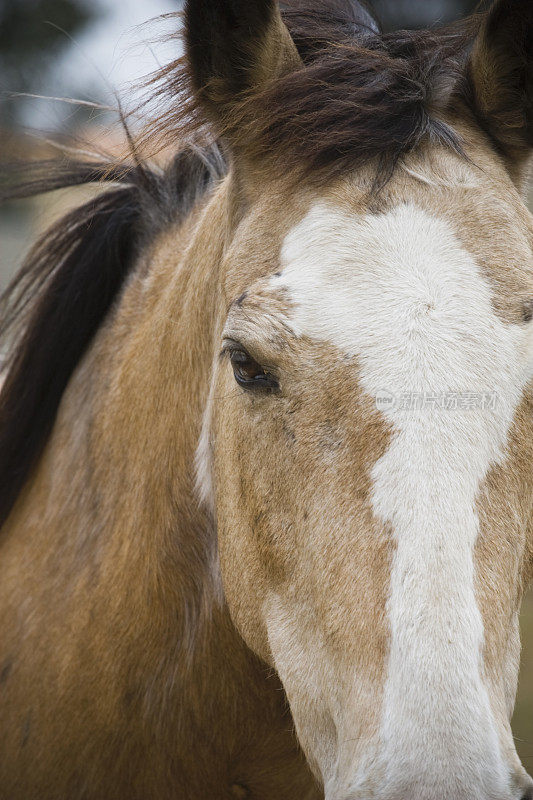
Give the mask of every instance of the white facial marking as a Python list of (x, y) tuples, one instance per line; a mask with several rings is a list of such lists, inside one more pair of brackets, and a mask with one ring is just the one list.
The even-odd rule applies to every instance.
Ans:
[[(287, 291), (292, 302), (291, 321), (295, 335), (324, 340), (357, 357), (363, 390), (373, 397), (385, 391), (397, 399), (396, 406), (383, 411), (395, 432), (387, 452), (374, 466), (372, 501), (375, 513), (393, 528), (396, 546), (388, 607), (391, 638), (380, 735), (370, 759), (380, 777), (375, 797), (397, 800), (484, 800), (509, 797), (508, 770), (502, 759), (499, 738), (483, 678), (482, 652), (484, 629), (474, 590), (474, 547), (480, 528), (475, 506), (478, 490), (490, 467), (504, 458), (507, 435), (524, 388), (531, 376), (531, 335), (524, 326), (504, 324), (494, 313), (489, 284), (448, 225), (410, 204), (385, 214), (356, 218), (330, 206), (316, 206), (288, 236), (282, 250), (282, 275), (272, 279), (272, 286)], [(459, 392), (458, 408), (445, 410), (429, 403), (421, 410), (402, 409), (401, 398), (410, 393), (443, 396)], [(367, 797), (363, 770), (342, 787), (354, 797)], [(482, 408), (481, 394), (493, 392), (497, 403)]]

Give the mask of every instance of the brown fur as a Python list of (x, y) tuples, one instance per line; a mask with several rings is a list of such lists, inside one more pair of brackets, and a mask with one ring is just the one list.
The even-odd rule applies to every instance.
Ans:
[[(344, 29), (329, 53), (320, 48), (306, 64), (266, 2), (265, 31), (239, 51), (253, 56), (237, 76), (218, 75), (215, 95), (208, 75), (196, 69), (196, 95), (208, 116), (228, 132), (227, 147), (235, 144), (237, 118), (247, 136), (232, 150), (235, 167), (205, 201), (143, 241), (129, 277), (70, 378), (50, 438), (2, 530), (0, 570), (0, 797), (10, 800), (158, 800), (318, 798), (322, 796), (299, 749), (279, 673), (310, 765), (317, 773), (320, 750), (338, 736), (340, 764), (345, 767), (378, 727), (389, 635), (386, 609), (393, 544), (390, 532), (373, 516), (369, 500), (372, 467), (390, 443), (391, 430), (358, 385), (358, 365), (329, 345), (290, 339), (283, 324), (287, 298), (269, 295), (265, 278), (278, 270), (281, 242), (315, 201), (325, 198), (357, 215), (389, 209), (407, 200), (447, 220), (483, 268), (494, 290), (495, 311), (508, 323), (517, 321), (533, 291), (530, 273), (532, 227), (502, 158), (462, 102), (433, 116), (426, 104), (436, 80), (448, 101), (450, 73), (425, 52), (404, 64), (398, 53), (423, 41), (412, 37), (348, 43)], [(517, 781), (524, 779), (511, 746), (508, 718), (514, 676), (501, 673), (511, 646), (513, 618), (533, 569), (530, 399), (525, 399), (515, 418), (507, 461), (488, 476), (478, 498), (482, 530), (477, 552), (477, 593), (487, 632), (485, 661), (494, 704)], [(276, 406), (236, 388), (227, 359), (219, 357), (223, 327), (231, 323), (257, 347), (254, 357), (289, 376)], [(210, 444), (215, 482), (214, 510), (199, 506), (193, 461), (207, 407), (212, 412)], [(281, 596), (300, 622), (284, 649), (268, 635), (268, 616), (284, 614), (271, 598)], [(337, 78), (349, 66), (352, 85), (342, 82), (343, 94), (361, 113), (350, 127), (345, 116), (330, 118), (326, 100), (341, 101)], [(383, 154), (402, 164), (375, 196), (375, 162), (361, 167), (363, 152), (368, 159)], [(365, 140), (371, 115), (399, 125), (382, 133), (380, 144)], [(339, 731), (315, 700), (328, 691), (332, 708), (350, 721)], [(289, 168), (280, 175), (263, 156), (279, 149)], [(371, 107), (386, 84), (395, 89), (383, 108)], [(245, 81), (245, 98), (232, 99), (233, 80)], [(294, 120), (280, 95), (281, 87), (292, 94)], [(273, 30), (289, 48), (267, 47)], [(355, 668), (362, 681), (355, 689), (346, 671)], [(311, 651), (314, 659), (306, 671), (298, 659)], [(310, 124), (309, 136), (295, 135), (303, 120)], [(320, 143), (325, 123), (332, 126), (331, 140)], [(325, 163), (331, 171), (308, 172)]]
[[(230, 797), (231, 784), (242, 783), (255, 796), (274, 799), (287, 790), (296, 797), (312, 795), (312, 784), (295, 744), (278, 681), (253, 657), (231, 626), (212, 567), (215, 555), (212, 527), (194, 498), (192, 466), (209, 363), (210, 338), (206, 324), (214, 314), (211, 281), (223, 244), (201, 234), (207, 225), (224, 231), (229, 207), (220, 194), (202, 221), (191, 219), (182, 231), (168, 231), (150, 255), (150, 273), (140, 267), (116, 314), (104, 329), (71, 383), (52, 438), (35, 477), (26, 490), (5, 529), (2, 551), (2, 664), (11, 664), (2, 692), (1, 796), (12, 798), (167, 798)], [(186, 242), (195, 228), (199, 228), (186, 263), (177, 269), (174, 254), (182, 236)], [(153, 413), (153, 387), (157, 385), (158, 427), (144, 425)], [(191, 425), (180, 424), (184, 407), (189, 409)], [(45, 637), (38, 609), (46, 609)], [(23, 563), (32, 563), (32, 570), (20, 572)], [(65, 597), (59, 607), (53, 598)]]

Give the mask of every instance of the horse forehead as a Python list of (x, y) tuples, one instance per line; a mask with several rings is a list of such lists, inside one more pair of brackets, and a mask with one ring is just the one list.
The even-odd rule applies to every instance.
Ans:
[(372, 311), (393, 301), (396, 310), (408, 311), (411, 303), (419, 301), (434, 301), (432, 308), (440, 301), (464, 298), (475, 293), (484, 307), (490, 299), (490, 285), (481, 275), (471, 255), (461, 244), (451, 227), (444, 219), (432, 215), (413, 204), (403, 204), (386, 213), (355, 215), (330, 205), (318, 204), (286, 236), (281, 249), (282, 272), (273, 279), (273, 284), (287, 289), (296, 309), (295, 318), (310, 325), (312, 308), (321, 309), (322, 320), (331, 302), (335, 305), (336, 328), (339, 332), (342, 323), (355, 334), (357, 319), (353, 313), (354, 303), (360, 305), (359, 299), (373, 305)]
[(377, 358), (387, 368), (390, 358), (399, 366), (399, 355), (421, 358), (426, 370), (433, 364), (435, 377), (439, 363), (447, 376), (450, 366), (470, 368), (472, 362), (481, 373), (483, 364), (490, 363), (490, 370), (505, 366), (510, 356), (524, 355), (532, 339), (520, 324), (519, 301), (517, 297), (515, 324), (502, 320), (494, 308), (495, 283), (461, 242), (449, 222), (413, 204), (403, 204), (385, 213), (356, 216), (335, 206), (319, 203), (286, 236), (281, 249), (281, 270), (271, 281), (272, 288), (281, 290), (289, 301), (291, 322), (296, 335), (327, 341), (354, 355)]

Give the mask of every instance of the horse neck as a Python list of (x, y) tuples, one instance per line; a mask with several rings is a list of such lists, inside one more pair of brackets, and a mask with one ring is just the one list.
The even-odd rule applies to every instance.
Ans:
[(201, 627), (201, 614), (209, 616), (220, 592), (216, 566), (216, 538), (208, 516), (199, 508), (194, 489), (194, 459), (208, 387), (213, 354), (213, 334), (217, 300), (218, 271), (224, 248), (230, 205), (228, 188), (224, 184), (205, 207), (197, 211), (178, 229), (167, 231), (143, 253), (114, 313), (99, 332), (91, 348), (77, 370), (65, 394), (51, 439), (34, 475), (15, 508), (7, 528), (6, 547), (29, 547), (43, 556), (42, 570), (56, 569), (76, 582), (90, 576), (113, 590), (113, 596), (125, 599), (142, 614), (147, 601), (160, 607), (162, 617), (170, 606), (182, 621), (181, 652), (191, 651)]

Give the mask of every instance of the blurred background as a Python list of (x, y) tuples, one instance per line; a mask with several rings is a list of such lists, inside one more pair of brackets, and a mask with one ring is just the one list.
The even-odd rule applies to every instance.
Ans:
[[(116, 106), (117, 92), (126, 111), (135, 108), (144, 95), (138, 88), (145, 76), (178, 54), (179, 45), (174, 41), (164, 41), (165, 35), (176, 29), (176, 20), (155, 18), (181, 9), (180, 0), (8, 0), (0, 0), (0, 159), (49, 156), (54, 148), (42, 140), (50, 136), (66, 140), (73, 136), (111, 151), (122, 148), (122, 134), (113, 113), (90, 105)], [(57, 193), (29, 203), (12, 204), (0, 210), (0, 291), (4, 288), (33, 238), (57, 216), (82, 199), (87, 189)], [(376, 0), (372, 3), (384, 28), (421, 27), (454, 20), (474, 9), (478, 0)], [(514, 726), (519, 751), (526, 766), (533, 775), (533, 598), (530, 594), (525, 604), (522, 620), (524, 646), (520, 688)], [(88, 105), (72, 105), (56, 98), (74, 98), (84, 101)], [(38, 99), (27, 95), (46, 95), (47, 99)]]

